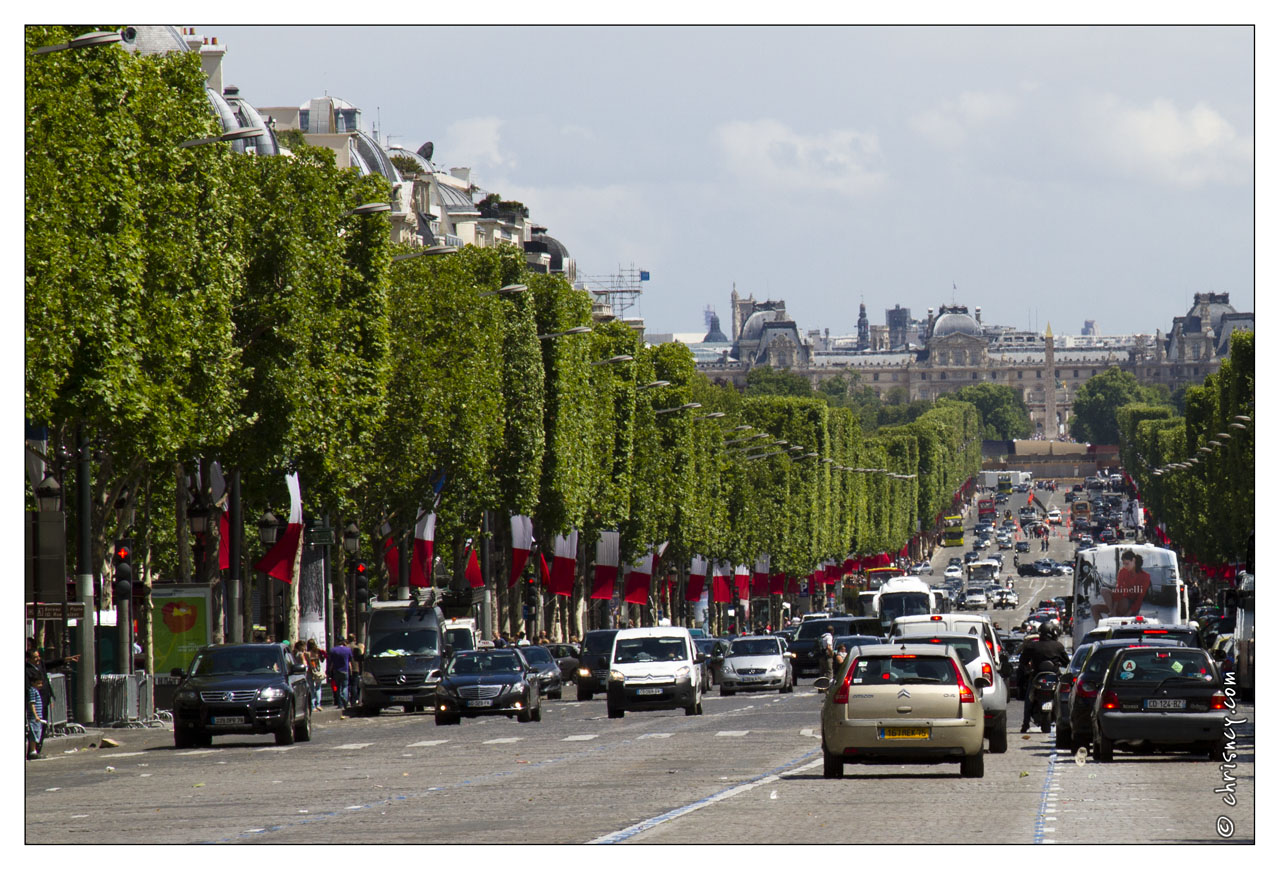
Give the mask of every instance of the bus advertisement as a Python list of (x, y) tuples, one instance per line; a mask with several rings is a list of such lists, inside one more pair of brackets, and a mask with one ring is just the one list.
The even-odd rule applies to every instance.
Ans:
[(1179, 572), (1177, 557), (1173, 551), (1147, 544), (1098, 545), (1081, 551), (1075, 557), (1073, 639), (1075, 645), (1105, 617), (1139, 617), (1171, 625), (1187, 624), (1189, 616), (1187, 591)]
[(1007, 472), (1002, 472), (997, 475), (997, 489), (999, 493), (1012, 494), (1012, 474)]
[(958, 546), (963, 547), (964, 541), (963, 518), (957, 515), (944, 517), (943, 539), (942, 543), (944, 547)]

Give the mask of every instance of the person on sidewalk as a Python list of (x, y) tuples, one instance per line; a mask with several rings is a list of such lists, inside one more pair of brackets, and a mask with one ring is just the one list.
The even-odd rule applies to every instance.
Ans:
[(350, 681), (352, 656), (352, 649), (340, 638), (336, 644), (328, 651), (327, 662), (327, 670), (330, 683), (333, 688), (335, 703), (339, 710), (343, 710), (350, 705), (348, 693)]
[(42, 694), (44, 680), (41, 673), (28, 665), (26, 672), (26, 692), (27, 696), (26, 711), (26, 760), (40, 757), (44, 736), (44, 729), (47, 722), (44, 716), (44, 706)]
[(321, 700), (323, 684), (323, 655), (315, 639), (311, 638), (307, 640), (304, 652), (308, 669), (308, 673), (311, 681), (310, 686), (312, 694), (312, 710), (321, 710)]
[(357, 706), (360, 700), (361, 683), (364, 661), (364, 649), (357, 641), (356, 635), (350, 634), (347, 638), (347, 645), (352, 651), (348, 693), (348, 702), (350, 706)]

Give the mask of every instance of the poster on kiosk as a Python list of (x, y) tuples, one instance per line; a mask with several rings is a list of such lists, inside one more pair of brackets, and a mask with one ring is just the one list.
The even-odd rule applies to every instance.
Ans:
[(211, 590), (206, 584), (158, 584), (152, 587), (154, 668), (156, 674), (168, 674), (173, 667), (185, 671), (199, 648), (212, 643)]

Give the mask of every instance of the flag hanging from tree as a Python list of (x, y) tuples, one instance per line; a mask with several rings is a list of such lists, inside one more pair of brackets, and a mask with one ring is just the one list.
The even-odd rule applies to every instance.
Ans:
[(596, 552), (593, 589), (590, 598), (594, 600), (612, 600), (620, 564), (620, 533), (616, 531), (602, 531), (596, 546)]
[(698, 602), (703, 594), (708, 564), (706, 559), (699, 556), (693, 556), (691, 560), (688, 579), (685, 592), (685, 602)]
[(550, 589), (551, 593), (559, 596), (568, 597), (572, 595), (578, 540), (578, 532), (575, 528), (568, 536), (555, 536), (555, 553), (552, 567)]
[(522, 515), (512, 515), (511, 519), (512, 541), (512, 561), (508, 587), (511, 588), (515, 586), (527, 563), (532, 547), (532, 521), (530, 517)]
[(476, 551), (474, 547), (468, 547), (468, 558), (465, 572), (465, 576), (468, 581), (471, 588), (482, 588), (485, 584), (479, 565)]
[(436, 516), (434, 512), (426, 513), (420, 507), (418, 520), (415, 525), (414, 546), (410, 566), (410, 587), (431, 587), (434, 535)]
[(289, 491), (291, 505), (287, 528), (276, 543), (254, 566), (256, 570), (287, 583), (292, 583), (297, 568), (302, 537), (302, 506), (298, 473), (286, 474), (286, 483)]

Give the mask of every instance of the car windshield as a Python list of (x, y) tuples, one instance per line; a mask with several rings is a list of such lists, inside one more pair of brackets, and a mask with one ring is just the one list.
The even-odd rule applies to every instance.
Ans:
[(252, 650), (231, 648), (210, 650), (198, 653), (191, 666), (191, 673), (196, 676), (239, 674), (266, 674), (283, 672), (283, 660), (280, 652), (268, 649)]
[(880, 598), (880, 612), (882, 620), (891, 620), (902, 616), (917, 615), (927, 615), (930, 611), (931, 600), (929, 593), (917, 592), (883, 593)]
[(683, 639), (678, 637), (634, 637), (618, 640), (614, 652), (614, 662), (620, 664), (646, 662), (661, 662), (680, 661), (686, 658), (686, 648)]
[(447, 665), (446, 674), (457, 675), (517, 672), (522, 670), (522, 664), (519, 656), (513, 651), (495, 650), (490, 652), (471, 652), (453, 657)]
[(417, 655), (425, 655), (434, 656), (439, 654), (438, 643), (438, 632), (434, 629), (421, 628), (382, 632), (373, 636), (370, 641), (368, 655), (375, 657), (387, 657)]
[[(955, 649), (962, 662), (967, 665), (973, 662), (979, 655), (979, 638), (975, 636), (963, 635), (965, 636), (956, 636), (938, 637), (925, 639), (926, 642), (945, 644)], [(913, 637), (912, 642), (918, 642)]]
[(1207, 654), (1203, 650), (1186, 648), (1152, 649), (1137, 649), (1127, 648), (1122, 650), (1115, 665), (1112, 679), (1122, 685), (1150, 685), (1180, 678), (1211, 682), (1214, 678), (1214, 670)]
[(452, 628), (446, 630), (446, 643), (451, 646), (456, 650), (470, 650), (475, 648), (474, 641), (474, 633), (468, 628)]
[(599, 633), (591, 632), (585, 636), (583, 644), (583, 653), (607, 653), (610, 651), (616, 632), (603, 632)]
[(550, 652), (544, 648), (532, 646), (520, 648), (526, 660), (532, 664), (554, 664), (554, 660)]
[(732, 657), (739, 656), (756, 656), (775, 655), (779, 653), (779, 646), (777, 640), (763, 639), (740, 639), (732, 642), (728, 655)]
[(913, 655), (876, 655), (868, 657), (859, 657), (854, 663), (850, 681), (854, 685), (876, 684), (887, 685), (926, 683), (955, 683), (956, 679), (950, 659), (937, 656)]

